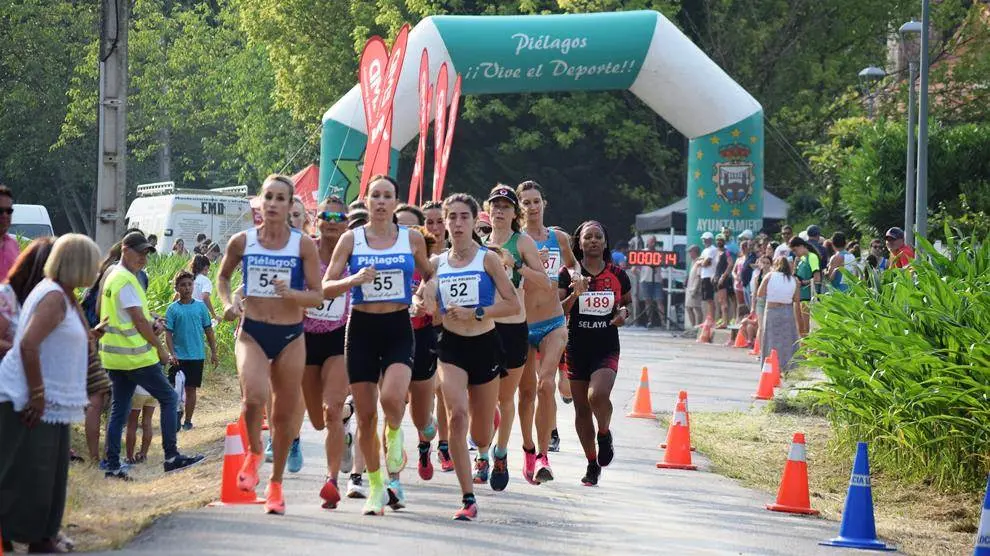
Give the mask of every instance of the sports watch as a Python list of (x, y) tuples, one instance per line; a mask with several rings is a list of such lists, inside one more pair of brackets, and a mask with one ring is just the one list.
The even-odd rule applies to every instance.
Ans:
[(485, 313), (485, 308), (481, 306), (477, 306), (475, 310), (474, 316), (476, 321), (482, 321), (484, 317)]

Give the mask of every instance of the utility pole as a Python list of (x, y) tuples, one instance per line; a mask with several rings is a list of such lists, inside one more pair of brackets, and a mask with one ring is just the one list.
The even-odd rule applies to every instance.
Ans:
[(100, 32), (98, 122), (99, 120), (97, 197), (95, 239), (101, 249), (105, 251), (120, 238), (124, 229), (126, 182), (126, 133), (127, 75), (127, 45), (130, 1), (126, 0), (102, 0)]
[(929, 125), (928, 121), (929, 107), (929, 76), (930, 54), (929, 44), (930, 22), (930, 15), (929, 0), (922, 0), (922, 22), (920, 62), (920, 89), (918, 147), (918, 161), (917, 166), (915, 234), (919, 237), (928, 237), (928, 193), (927, 189), (928, 173), (928, 145)]

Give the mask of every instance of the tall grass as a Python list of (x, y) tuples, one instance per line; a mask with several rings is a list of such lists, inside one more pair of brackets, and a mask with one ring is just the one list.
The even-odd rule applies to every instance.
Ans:
[(954, 489), (980, 489), (990, 469), (990, 240), (973, 238), (947, 241), (947, 254), (938, 254), (924, 239), (918, 239), (925, 256), (915, 260), (910, 271), (891, 270), (884, 273), (878, 290), (864, 282), (854, 283), (848, 293), (825, 295), (812, 311), (819, 327), (803, 341), (802, 351), (810, 366), (820, 368), (828, 379), (811, 391), (815, 400), (827, 407), (839, 441), (850, 444), (862, 439), (872, 443), (871, 453), (878, 466), (907, 478)]
[[(179, 271), (185, 269), (188, 265), (190, 256), (162, 255), (149, 257), (146, 269), (149, 279), (147, 293), (150, 310), (163, 316), (168, 306), (172, 303), (175, 292), (174, 287), (174, 278)], [(235, 369), (234, 352), (234, 334), (236, 323), (228, 322), (219, 322), (215, 328), (215, 332), (220, 361), (220, 369), (231, 372)], [(210, 266), (209, 276), (214, 285), (212, 296), (212, 303), (219, 316), (222, 311), (222, 302), (217, 294), (216, 279), (219, 269), (219, 262)], [(236, 271), (232, 281), (232, 287), (237, 287), (240, 283), (240, 272)], [(213, 368), (208, 364), (204, 370)]]

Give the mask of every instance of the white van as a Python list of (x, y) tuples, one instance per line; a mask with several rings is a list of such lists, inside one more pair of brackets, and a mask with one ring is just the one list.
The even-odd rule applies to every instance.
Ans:
[(42, 237), (54, 236), (53, 228), (49, 214), (45, 206), (41, 205), (14, 204), (11, 224), (8, 233), (14, 236), (20, 236), (31, 239)]
[(176, 240), (182, 239), (187, 251), (192, 253), (197, 235), (201, 233), (224, 248), (232, 235), (249, 228), (253, 225), (251, 206), (247, 196), (247, 186), (240, 186), (205, 190), (176, 188), (173, 181), (140, 185), (136, 188), (138, 196), (131, 204), (125, 216), (126, 227), (139, 229), (148, 235), (153, 234), (158, 237), (157, 250), (162, 253), (170, 253)]

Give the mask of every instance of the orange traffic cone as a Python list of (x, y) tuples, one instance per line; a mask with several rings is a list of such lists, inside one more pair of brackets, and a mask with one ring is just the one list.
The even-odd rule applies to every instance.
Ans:
[(761, 350), (759, 334), (758, 333), (755, 339), (753, 349), (748, 353), (751, 355), (759, 355), (761, 352)]
[[(679, 390), (677, 401), (675, 403), (675, 413), (676, 411), (677, 403), (682, 402), (684, 406), (684, 412), (686, 421), (689, 428), (690, 424), (690, 415), (688, 407), (688, 401), (687, 392), (684, 390)], [(667, 447), (666, 441), (659, 445), (659, 449), (666, 449)], [(692, 445), (689, 449), (694, 452), (696, 448)]]
[(774, 394), (775, 377), (769, 359), (764, 361), (756, 394), (753, 396), (755, 399), (766, 400), (772, 399)]
[(227, 425), (225, 441), (225, 449), (222, 473), (221, 493), (219, 501), (208, 505), (212, 507), (239, 504), (255, 504), (264, 503), (265, 499), (257, 497), (254, 491), (244, 492), (237, 487), (237, 476), (245, 458), (245, 446), (242, 441), (240, 432), (241, 426), (237, 423), (232, 423)]
[(793, 439), (783, 473), (775, 504), (766, 504), (767, 510), (810, 515), (816, 515), (820, 513), (810, 507), (806, 453), (805, 438), (803, 433), (795, 433)]
[(735, 341), (734, 346), (736, 348), (745, 348), (748, 344), (748, 340), (745, 333), (743, 331), (741, 327), (737, 332)]
[(632, 411), (626, 417), (637, 418), (646, 418), (651, 419), (655, 417), (653, 413), (649, 388), (647, 367), (643, 366), (641, 373), (640, 384), (635, 394)]
[(664, 453), (663, 461), (656, 464), (657, 468), (696, 470), (696, 466), (691, 463), (690, 442), (690, 432), (687, 418), (687, 414), (684, 402), (678, 402), (667, 435), (667, 442), (668, 446)]
[(772, 349), (768, 358), (770, 363), (773, 370), (774, 376), (774, 386), (779, 387), (782, 383), (782, 377), (780, 368), (779, 361), (776, 349)]

